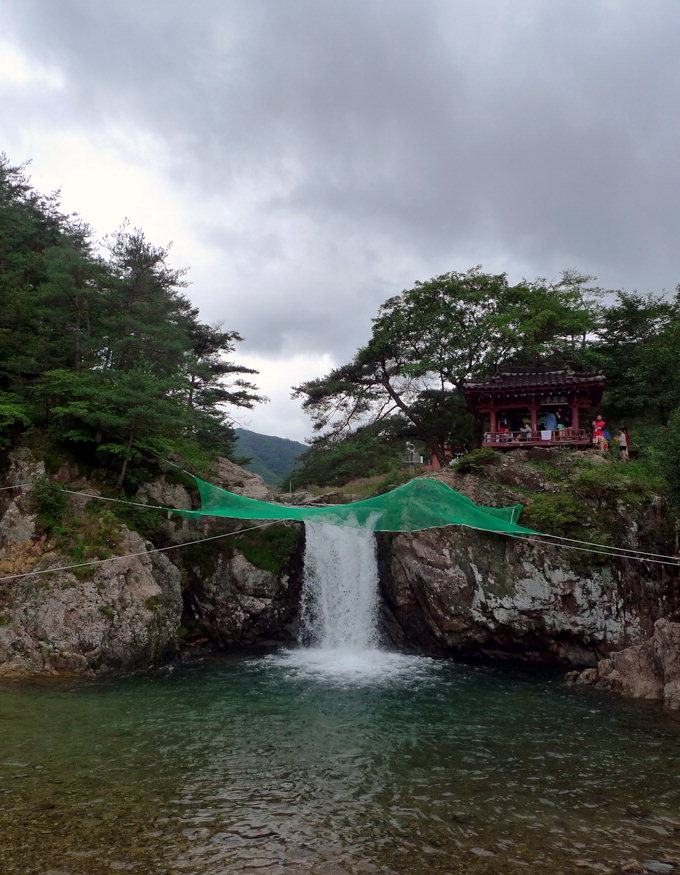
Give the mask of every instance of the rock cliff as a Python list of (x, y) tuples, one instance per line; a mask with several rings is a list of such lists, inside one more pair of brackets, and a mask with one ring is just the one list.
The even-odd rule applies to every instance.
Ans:
[[(613, 652), (643, 643), (653, 632), (657, 619), (680, 619), (680, 592), (677, 568), (583, 552), (462, 529), (445, 529), (380, 537), (380, 557), (386, 627), (393, 641), (433, 652), (558, 662), (575, 666), (593, 666)], [(559, 494), (559, 483), (548, 480), (523, 452), (505, 455), (498, 464), (475, 474), (446, 473), (441, 476), (449, 485), (481, 504), (497, 506), (526, 502), (526, 492)], [(633, 550), (658, 549), (658, 540), (648, 541), (647, 532), (658, 532), (660, 508), (658, 498), (652, 495), (632, 509), (619, 497), (606, 507), (609, 529), (618, 535), (617, 544)], [(602, 495), (583, 500), (581, 514), (602, 513)], [(553, 458), (556, 464), (569, 465), (565, 454)]]
[[(157, 509), (130, 509), (130, 519), (101, 509), (96, 501), (70, 495), (60, 514), (71, 521), (69, 538), (58, 526), (48, 529), (37, 508), (33, 486), (0, 492), (0, 607), (0, 676), (63, 672), (91, 673), (150, 664), (199, 639), (222, 648), (292, 642), (299, 608), (304, 534), (299, 524), (264, 525), (213, 518), (190, 520), (164, 514)], [(583, 668), (582, 681), (604, 685), (623, 694), (656, 699), (676, 708), (680, 702), (680, 592), (678, 566), (665, 566), (549, 545), (453, 527), (410, 534), (379, 535), (380, 582), (385, 636), (394, 645), (413, 650), (468, 657), (511, 658)], [(437, 476), (478, 503), (493, 506), (526, 503), (525, 523), (540, 530), (542, 512), (560, 532), (576, 506), (578, 522), (591, 532), (589, 539), (650, 552), (669, 552), (666, 509), (658, 495), (619, 492), (608, 483), (612, 469), (597, 470), (599, 457), (580, 454), (574, 459), (560, 450), (537, 461), (521, 450), (496, 460), (496, 464), (471, 473), (447, 471)], [(138, 492), (141, 504), (191, 508), (191, 481), (169, 468)], [(261, 500), (272, 497), (262, 479), (224, 460), (218, 468), (217, 485)], [(10, 454), (7, 484), (49, 482), (44, 465), (24, 449)], [(97, 490), (66, 464), (51, 477), (90, 493)], [(127, 558), (35, 576), (15, 576), (63, 566), (114, 555)], [(576, 505), (563, 499), (572, 482), (581, 484)], [(190, 546), (146, 555), (148, 550), (186, 544)], [(605, 517), (607, 529), (598, 529), (594, 521)]]
[[(58, 515), (60, 521), (68, 518), (68, 537), (61, 524), (46, 532), (35, 500), (34, 484), (49, 483), (43, 462), (24, 449), (10, 453), (6, 481), (24, 487), (0, 493), (0, 658), (0, 677), (64, 673), (86, 674), (150, 665), (176, 652), (188, 630), (221, 646), (285, 639), (297, 605), (294, 555), (299, 553), (300, 528), (285, 529), (285, 537), (267, 532), (264, 552), (254, 532), (243, 546), (251, 558), (238, 550), (238, 527), (225, 520), (199, 522), (167, 517), (157, 510), (138, 511), (134, 522), (154, 531), (146, 538), (91, 500), (69, 495)], [(142, 503), (191, 508), (191, 495), (170, 473), (145, 486), (136, 498)], [(253, 498), (272, 497), (262, 480), (223, 459), (219, 466), (220, 485)], [(94, 495), (97, 489), (63, 465), (53, 477)], [(233, 534), (180, 550), (147, 552), (224, 533)], [(268, 546), (279, 556), (273, 567), (266, 554)], [(86, 562), (98, 564), (68, 568)], [(95, 555), (92, 543), (102, 548)]]
[(599, 661), (597, 667), (584, 670), (574, 680), (579, 684), (591, 684), (608, 688), (624, 696), (662, 702), (669, 709), (680, 710), (680, 623), (661, 618), (655, 622), (652, 636), (645, 641), (627, 648)]

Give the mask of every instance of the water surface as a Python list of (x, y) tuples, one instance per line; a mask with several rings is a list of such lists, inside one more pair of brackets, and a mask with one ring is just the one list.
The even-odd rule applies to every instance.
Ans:
[(370, 651), (309, 649), (258, 656), (217, 656), (173, 670), (92, 683), (0, 686), (0, 870), (4, 873), (203, 873), (266, 872), (279, 873), (565, 872), (602, 871), (629, 858), (665, 860), (680, 859), (680, 735), (677, 722), (657, 709), (638, 707), (589, 692), (571, 691), (557, 678)]

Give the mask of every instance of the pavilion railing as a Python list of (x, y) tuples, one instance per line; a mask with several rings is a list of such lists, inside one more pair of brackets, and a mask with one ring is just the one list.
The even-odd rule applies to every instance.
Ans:
[(584, 429), (565, 428), (550, 430), (532, 430), (528, 429), (522, 430), (499, 430), (495, 432), (487, 432), (484, 436), (482, 444), (486, 446), (518, 446), (530, 444), (546, 445), (581, 444), (586, 445), (591, 443), (590, 431)]

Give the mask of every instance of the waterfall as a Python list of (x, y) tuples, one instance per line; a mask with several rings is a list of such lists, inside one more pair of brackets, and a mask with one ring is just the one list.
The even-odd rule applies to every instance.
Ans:
[(306, 646), (332, 650), (362, 651), (375, 649), (378, 645), (377, 618), (377, 605), (378, 577), (375, 538), (372, 529), (322, 525), (307, 522), (303, 588), (301, 602), (300, 643)]

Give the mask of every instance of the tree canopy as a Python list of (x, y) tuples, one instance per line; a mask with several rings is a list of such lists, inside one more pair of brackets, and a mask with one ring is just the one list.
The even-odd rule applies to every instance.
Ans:
[(22, 167), (12, 167), (4, 155), (0, 159), (0, 441), (8, 444), (13, 434), (32, 426), (47, 429), (55, 441), (80, 447), (117, 466), (119, 486), (124, 481), (130, 461), (147, 451), (202, 456), (231, 453), (235, 440), (228, 409), (251, 406), (261, 398), (249, 377), (256, 372), (232, 361), (231, 356), (241, 338), (237, 332), (201, 322), (197, 310), (184, 294), (184, 272), (169, 266), (167, 249), (152, 245), (141, 230), (124, 226), (106, 240), (106, 249), (95, 251), (89, 229), (75, 217), (61, 214), (56, 195), (46, 197), (34, 192)]
[(573, 358), (597, 324), (597, 290), (587, 286), (590, 278), (566, 271), (556, 284), (540, 279), (510, 285), (506, 274), (486, 274), (479, 266), (464, 273), (451, 272), (422, 283), (384, 302), (373, 322), (372, 335), (367, 345), (359, 349), (351, 362), (294, 389), (296, 396), (304, 397), (303, 408), (311, 414), (316, 431), (324, 431), (327, 438), (339, 440), (359, 427), (401, 414), (406, 432), (418, 437), (443, 458), (444, 446), (470, 427), (460, 394), (463, 382), (470, 377), (491, 375), (500, 364), (510, 361), (530, 363), (548, 357)]

